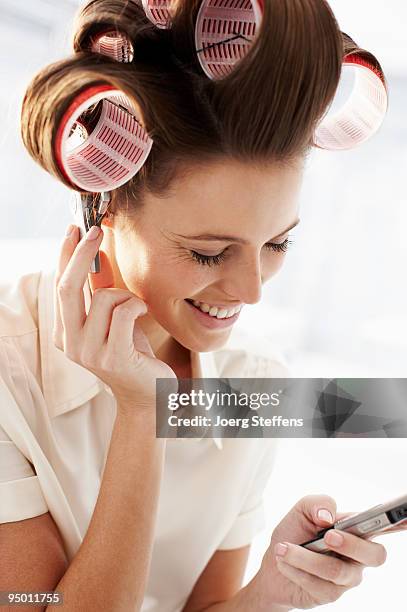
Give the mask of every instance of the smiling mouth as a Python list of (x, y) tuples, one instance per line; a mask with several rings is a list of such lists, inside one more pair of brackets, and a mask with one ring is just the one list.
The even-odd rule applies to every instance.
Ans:
[[(185, 301), (189, 302), (192, 305), (196, 307), (194, 303), (194, 302), (198, 301), (203, 304), (207, 302), (203, 302), (203, 301), (186, 298), (185, 297)], [(219, 309), (232, 310), (232, 308), (235, 308), (235, 306), (226, 307), (224, 306), (213, 306)], [(211, 304), (210, 306), (213, 307)], [(209, 305), (209, 303), (207, 304)]]
[(202, 311), (199, 307), (194, 304), (194, 300), (193, 300), (186, 298), (183, 300), (189, 303), (189, 304), (201, 314), (213, 320), (219, 321), (232, 321), (236, 319), (237, 319), (240, 314), (240, 311), (236, 312), (234, 315), (225, 317), (219, 317), (211, 315), (207, 312)]

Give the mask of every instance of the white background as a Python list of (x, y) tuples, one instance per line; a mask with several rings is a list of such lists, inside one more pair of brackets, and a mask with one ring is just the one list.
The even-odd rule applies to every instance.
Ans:
[[(375, 53), (383, 65), (390, 87), (390, 109), (381, 131), (368, 143), (353, 152), (332, 153), (315, 151), (310, 160), (302, 196), (301, 224), (293, 234), (294, 242), (283, 270), (265, 288), (262, 303), (245, 308), (239, 324), (269, 338), (290, 363), (292, 375), (324, 377), (405, 377), (407, 344), (407, 291), (405, 279), (407, 210), (405, 176), (407, 165), (407, 45), (406, 41), (407, 7), (403, 0), (390, 0), (384, 4), (376, 0), (331, 0), (342, 30), (350, 34), (358, 43)], [(68, 204), (69, 191), (32, 162), (23, 147), (18, 132), (19, 109), (26, 85), (39, 68), (67, 54), (72, 18), (78, 2), (71, 0), (0, 0), (0, 173), (1, 214), (0, 235), (1, 281), (28, 271), (55, 266), (58, 247), (67, 224), (71, 221)], [(339, 511), (354, 512), (407, 492), (405, 473), (407, 454), (405, 440), (282, 440), (275, 468), (267, 490), (267, 516), (269, 532), (302, 495), (325, 492), (337, 499)], [(363, 584), (326, 608), (333, 611), (366, 610), (373, 612), (404, 609), (407, 533), (387, 535), (378, 540), (387, 546), (388, 559), (384, 567), (366, 570)], [(245, 581), (256, 571), (268, 540), (267, 532), (256, 538)]]

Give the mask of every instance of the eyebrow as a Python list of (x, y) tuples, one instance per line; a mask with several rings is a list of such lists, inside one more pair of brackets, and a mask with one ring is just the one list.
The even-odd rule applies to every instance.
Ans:
[[(247, 245), (250, 242), (239, 237), (227, 235), (203, 234), (192, 236), (188, 236), (176, 234), (178, 236), (182, 238), (187, 239), (202, 241), (229, 241)], [(300, 219), (297, 219), (292, 225), (272, 239), (273, 240), (285, 234), (289, 231), (293, 229), (300, 223)]]

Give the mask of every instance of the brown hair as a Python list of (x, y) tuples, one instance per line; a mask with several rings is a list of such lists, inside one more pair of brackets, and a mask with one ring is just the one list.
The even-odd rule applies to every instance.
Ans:
[[(203, 73), (196, 54), (194, 27), (201, 0), (180, 0), (174, 12), (171, 29), (158, 29), (147, 18), (139, 0), (90, 0), (77, 15), (73, 43), (75, 55), (44, 68), (32, 81), (23, 100), (21, 126), (23, 141), (30, 154), (42, 167), (68, 185), (54, 158), (54, 140), (61, 117), (78, 92), (90, 85), (104, 83), (123, 91), (141, 110), (144, 124), (154, 142), (150, 155), (139, 173), (115, 192), (114, 207), (133, 200), (139, 207), (144, 191), (163, 197), (179, 171), (196, 163), (227, 157), (254, 163), (284, 162), (307, 153), (313, 143), (314, 130), (333, 98), (338, 85), (344, 55), (360, 51), (381, 70), (377, 60), (367, 52), (360, 50), (349, 36), (342, 34), (326, 0), (267, 0), (259, 35), (249, 52), (230, 76), (215, 82)], [(134, 48), (134, 62), (125, 64), (89, 51), (92, 37), (108, 29), (116, 29), (130, 37)]]

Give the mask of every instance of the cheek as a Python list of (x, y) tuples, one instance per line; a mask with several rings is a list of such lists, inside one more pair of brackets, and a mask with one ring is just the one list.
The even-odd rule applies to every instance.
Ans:
[(262, 275), (265, 282), (270, 279), (274, 276), (280, 271), (284, 264), (286, 258), (286, 254), (275, 254), (269, 257), (266, 261), (264, 266)]
[(208, 284), (207, 277), (202, 271), (196, 270), (194, 264), (184, 260), (180, 261), (173, 258), (167, 258), (158, 252), (150, 249), (143, 249), (136, 260), (133, 255), (131, 267), (125, 263), (121, 266), (122, 274), (127, 286), (142, 299), (148, 303), (156, 312), (165, 309), (167, 305), (171, 305), (176, 300), (182, 300), (197, 294), (200, 290)]
[(125, 241), (116, 241), (115, 254), (117, 265), (124, 282), (128, 289), (143, 299), (144, 287), (148, 279), (150, 266), (148, 256), (148, 251), (147, 247), (136, 242), (132, 246)]

